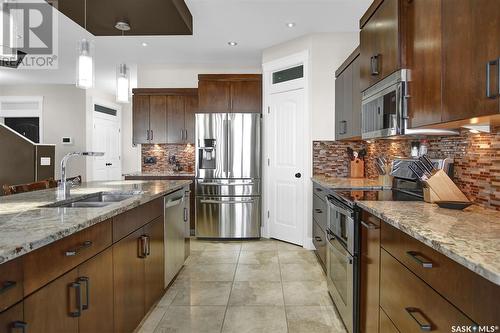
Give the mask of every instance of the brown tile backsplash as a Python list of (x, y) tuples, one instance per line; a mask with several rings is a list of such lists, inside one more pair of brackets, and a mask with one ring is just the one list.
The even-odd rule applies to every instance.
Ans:
[[(432, 138), (428, 140), (428, 155), (433, 158), (441, 158), (448, 157), (454, 159), (454, 180), (469, 199), (483, 206), (500, 210), (500, 128), (494, 128), (491, 133), (474, 134), (464, 129), (459, 136)], [(365, 161), (365, 177), (370, 178), (376, 178), (378, 174), (374, 166), (374, 158), (383, 155), (391, 160), (395, 157), (410, 157), (411, 140), (376, 140), (370, 143), (363, 141), (340, 142), (330, 141), (313, 141), (313, 174), (335, 177), (349, 177), (349, 159), (347, 155), (347, 147), (357, 150), (367, 148), (367, 154)]]
[[(142, 158), (142, 172), (173, 172), (174, 164), (169, 164), (169, 156), (175, 155), (177, 160), (178, 160), (183, 168), (183, 171), (190, 172), (194, 171), (195, 165), (195, 160), (194, 153), (195, 147), (191, 144), (143, 144), (141, 148)], [(156, 157), (158, 163), (154, 164), (144, 164), (144, 158), (149, 156)]]

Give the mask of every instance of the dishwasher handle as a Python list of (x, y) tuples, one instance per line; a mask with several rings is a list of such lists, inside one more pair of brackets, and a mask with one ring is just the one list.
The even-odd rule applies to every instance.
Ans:
[(175, 198), (173, 198), (166, 200), (165, 204), (165, 208), (168, 208), (176, 206), (182, 203), (183, 203), (185, 196), (184, 198), (184, 194), (183, 196)]

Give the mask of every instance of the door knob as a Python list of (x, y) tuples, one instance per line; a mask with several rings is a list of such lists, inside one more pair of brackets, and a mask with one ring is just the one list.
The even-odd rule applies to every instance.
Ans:
[(295, 176), (297, 178), (301, 178), (301, 173), (296, 173)]

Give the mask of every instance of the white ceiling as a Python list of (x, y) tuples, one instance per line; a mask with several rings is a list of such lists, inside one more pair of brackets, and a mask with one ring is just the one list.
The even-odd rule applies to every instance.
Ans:
[[(360, 17), (372, 1), (368, 0), (185, 0), (193, 16), (194, 32), (192, 36), (111, 37), (93, 37), (63, 15), (59, 15), (59, 70), (20, 70), (0, 69), (0, 84), (74, 83), (77, 49), (77, 41), (85, 36), (94, 40), (96, 68), (96, 87), (110, 92), (114, 92), (115, 68), (119, 63), (138, 64), (209, 64), (260, 67), (262, 50), (266, 48), (306, 34), (318, 32), (344, 32), (357, 31)], [(237, 47), (229, 47), (227, 41), (238, 41)], [(286, 26), (286, 22), (293, 22), (297, 25), (293, 29)], [(141, 46), (142, 42), (148, 43), (147, 47)]]

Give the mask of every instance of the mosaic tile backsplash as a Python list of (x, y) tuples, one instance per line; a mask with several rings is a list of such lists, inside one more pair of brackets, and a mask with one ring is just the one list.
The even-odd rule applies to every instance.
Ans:
[[(169, 156), (175, 155), (177, 160), (179, 161), (185, 172), (194, 172), (195, 166), (195, 153), (194, 155), (195, 147), (191, 144), (144, 144), (141, 146), (142, 160), (142, 172), (173, 172), (174, 164), (169, 164)], [(144, 164), (144, 158), (149, 156), (156, 157), (158, 163), (154, 164)]]
[[(466, 130), (462, 131), (459, 136), (433, 138), (428, 141), (428, 155), (432, 158), (441, 158), (448, 157), (454, 159), (454, 180), (469, 199), (483, 206), (500, 210), (500, 128), (496, 128), (490, 133), (473, 134)], [(370, 143), (363, 141), (340, 142), (332, 141), (317, 141), (313, 143), (313, 174), (335, 177), (349, 177), (349, 160), (346, 149), (350, 147), (355, 150), (367, 148), (367, 155), (365, 159), (365, 177), (370, 178), (377, 178), (378, 174), (374, 166), (374, 158), (383, 155), (391, 160), (395, 157), (410, 157), (411, 140), (376, 140)]]

